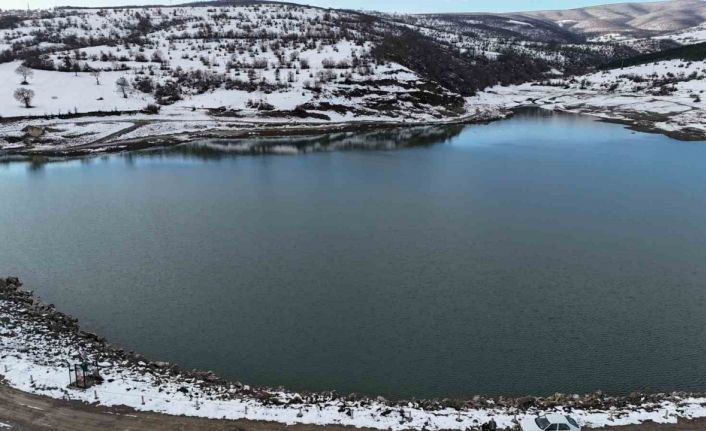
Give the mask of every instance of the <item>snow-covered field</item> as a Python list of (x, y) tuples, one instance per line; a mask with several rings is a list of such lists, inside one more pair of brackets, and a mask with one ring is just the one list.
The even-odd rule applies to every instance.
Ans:
[[(381, 398), (376, 399), (340, 396), (333, 393), (295, 393), (280, 389), (257, 388), (237, 383), (223, 382), (211, 373), (185, 372), (170, 364), (149, 361), (107, 345), (99, 336), (80, 332), (72, 319), (41, 303), (17, 288), (15, 283), (0, 279), (0, 376), (8, 384), (17, 389), (50, 397), (80, 401), (106, 406), (128, 406), (137, 410), (208, 418), (261, 420), (290, 424), (335, 424), (393, 430), (412, 429), (440, 430), (445, 429), (465, 430), (494, 419), (500, 428), (510, 428), (524, 418), (550, 412), (570, 414), (586, 427), (632, 424), (648, 421), (671, 424), (680, 419), (706, 417), (706, 397), (682, 394), (634, 396), (630, 398), (612, 398), (597, 394), (586, 396), (558, 396), (535, 400), (531, 404), (544, 407), (522, 407), (523, 400), (493, 400), (477, 397), (451, 407), (443, 402), (421, 401), (389, 402)], [(104, 382), (86, 390), (69, 387), (68, 364), (76, 364), (79, 352), (89, 360), (95, 359), (99, 363)]]

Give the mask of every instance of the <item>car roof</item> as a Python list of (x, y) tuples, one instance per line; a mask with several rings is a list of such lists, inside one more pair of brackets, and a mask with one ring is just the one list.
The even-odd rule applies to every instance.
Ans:
[(572, 426), (567, 420), (565, 415), (559, 414), (548, 414), (544, 416), (549, 422), (553, 424), (558, 423), (563, 423)]

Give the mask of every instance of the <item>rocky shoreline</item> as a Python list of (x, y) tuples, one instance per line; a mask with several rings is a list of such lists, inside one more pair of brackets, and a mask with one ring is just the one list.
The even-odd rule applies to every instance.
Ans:
[[(109, 154), (158, 148), (167, 148), (196, 141), (213, 140), (236, 140), (266, 138), (292, 138), (322, 136), (334, 133), (362, 133), (420, 127), (435, 127), (476, 124), (486, 124), (510, 118), (519, 112), (538, 109), (542, 111), (573, 115), (585, 115), (600, 121), (622, 125), (635, 132), (661, 134), (680, 141), (706, 141), (706, 130), (693, 127), (685, 127), (671, 130), (663, 126), (670, 120), (668, 115), (640, 112), (615, 112), (586, 105), (564, 106), (548, 103), (540, 103), (530, 98), (524, 102), (481, 109), (479, 114), (443, 122), (369, 122), (293, 124), (286, 123), (252, 124), (233, 124), (214, 121), (199, 125), (200, 130), (180, 130), (177, 121), (148, 121), (140, 120), (106, 138), (83, 144), (73, 145), (70, 139), (61, 138), (52, 144), (35, 144), (23, 146), (0, 148), (0, 162), (28, 161), (41, 163), (98, 156)], [(31, 127), (51, 128), (51, 125)], [(152, 127), (157, 133), (150, 134)], [(250, 154), (263, 154), (259, 151)]]
[[(512, 110), (481, 109), (463, 116), (444, 118), (433, 121), (422, 120), (414, 121), (398, 120), (380, 121), (362, 120), (338, 122), (269, 121), (263, 122), (207, 116), (196, 120), (185, 119), (181, 121), (172, 117), (156, 118), (149, 116), (82, 117), (78, 119), (52, 119), (30, 118), (19, 120), (0, 119), (0, 160), (22, 160), (42, 158), (50, 160), (72, 158), (177, 145), (196, 140), (213, 139), (232, 139), (311, 136), (331, 133), (364, 132), (374, 130), (467, 124), (484, 124), (512, 116)], [(73, 131), (95, 128), (95, 132), (78, 135)], [(3, 141), (9, 142), (3, 146)]]
[[(150, 360), (137, 353), (112, 345), (99, 335), (81, 330), (77, 319), (58, 311), (52, 304), (45, 304), (30, 291), (23, 290), (19, 278), (0, 279), (0, 340), (3, 348), (0, 357), (0, 373), (10, 385), (26, 391), (57, 397), (118, 405), (130, 403), (118, 395), (104, 402), (100, 389), (81, 392), (54, 384), (48, 385), (39, 378), (43, 369), (48, 375), (53, 367), (59, 367), (67, 384), (66, 362), (77, 362), (79, 352), (100, 364), (106, 383), (97, 387), (123, 382), (142, 397), (136, 409), (146, 405), (145, 398), (172, 397), (179, 396), (199, 413), (208, 403), (241, 411), (229, 417), (293, 423), (348, 424), (385, 429), (425, 428), (429, 429), (464, 428), (460, 425), (477, 425), (492, 417), (502, 428), (514, 428), (519, 417), (553, 411), (571, 412), (589, 426), (636, 423), (645, 420), (672, 422), (679, 418), (706, 417), (706, 395), (681, 392), (652, 394), (637, 392), (624, 396), (611, 396), (598, 392), (584, 395), (559, 393), (549, 397), (506, 397), (490, 398), (479, 396), (468, 399), (400, 400), (396, 401), (334, 392), (290, 392), (280, 388), (255, 387), (236, 382), (227, 382), (211, 371), (185, 370), (174, 364)], [(37, 365), (36, 374), (13, 375), (12, 370), (19, 363)], [(151, 410), (175, 414), (174, 405), (169, 408), (156, 407)], [(151, 393), (146, 387), (156, 388)], [(189, 410), (179, 413), (189, 415)]]

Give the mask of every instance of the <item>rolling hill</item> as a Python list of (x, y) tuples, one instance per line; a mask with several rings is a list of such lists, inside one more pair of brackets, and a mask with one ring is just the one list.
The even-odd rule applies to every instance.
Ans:
[(706, 2), (699, 0), (669, 0), (660, 2), (640, 3), (627, 3), (563, 10), (531, 12), (513, 15), (549, 21), (561, 26), (576, 33), (592, 35), (611, 33), (631, 34), (642, 36), (660, 33), (676, 31), (700, 25), (706, 21)]

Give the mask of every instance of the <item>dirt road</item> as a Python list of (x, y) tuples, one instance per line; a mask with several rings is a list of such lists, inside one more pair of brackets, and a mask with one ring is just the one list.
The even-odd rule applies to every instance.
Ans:
[[(276, 431), (280, 430), (297, 431), (324, 431), (323, 427), (299, 426), (286, 426), (281, 424), (250, 421), (233, 421), (213, 420), (139, 412), (126, 408), (110, 408), (87, 405), (82, 403), (59, 400), (24, 393), (0, 384), (0, 431), (154, 431)], [(325, 429), (332, 431), (350, 431), (355, 428), (332, 426)], [(1, 424), (7, 424), (12, 428), (6, 428)]]
[[(248, 421), (226, 421), (164, 415), (155, 413), (136, 412), (128, 408), (110, 408), (87, 405), (80, 403), (53, 399), (24, 393), (0, 384), (0, 431), (198, 431), (351, 431), (357, 428), (338, 426), (315, 426), (303, 425), (287, 426), (275, 423)], [(601, 429), (607, 431), (690, 431), (706, 430), (706, 419), (672, 425), (647, 424), (638, 426), (607, 428)]]

